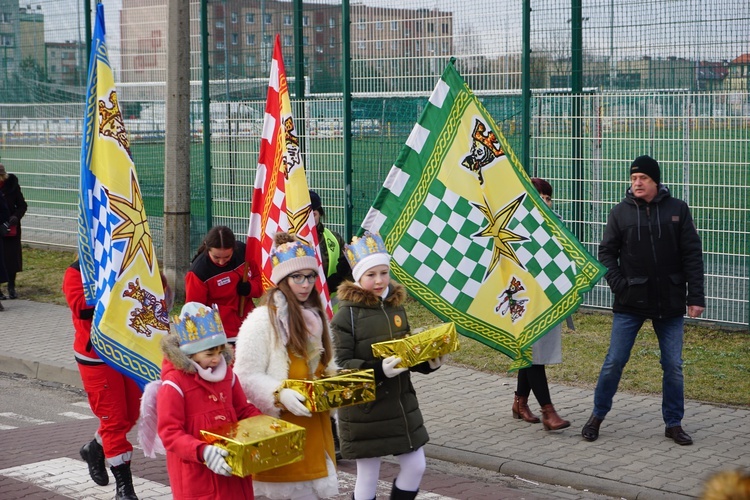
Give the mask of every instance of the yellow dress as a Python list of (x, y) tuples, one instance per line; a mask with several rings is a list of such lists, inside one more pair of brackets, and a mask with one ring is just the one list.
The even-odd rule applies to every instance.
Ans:
[[(312, 480), (328, 476), (325, 454), (335, 463), (335, 454), (330, 415), (328, 411), (312, 413), (312, 417), (297, 416), (287, 411), (282, 411), (280, 418), (291, 423), (298, 425), (306, 429), (306, 436), (303, 460), (291, 464), (255, 474), (253, 478), (255, 481), (272, 482), (292, 482)], [(290, 361), (289, 378), (311, 380), (306, 360), (289, 351)], [(324, 374), (325, 367), (320, 363), (315, 373), (318, 377)]]

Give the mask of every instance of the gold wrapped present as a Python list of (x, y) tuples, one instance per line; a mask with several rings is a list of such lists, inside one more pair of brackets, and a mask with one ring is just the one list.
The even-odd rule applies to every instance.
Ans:
[(360, 404), (375, 400), (375, 385), (374, 372), (371, 368), (364, 370), (341, 370), (335, 375), (312, 380), (306, 380), (288, 379), (283, 382), (282, 387), (294, 389), (306, 396), (305, 406), (312, 412), (320, 412), (335, 408)]
[(305, 429), (301, 427), (283, 420), (264, 415), (259, 415), (207, 430), (201, 430), (202, 439), (208, 443), (227, 450), (229, 454), (226, 458), (228, 465), (232, 467), (232, 474), (241, 477), (245, 477), (251, 474), (293, 463), (303, 459), (304, 455)]
[(412, 367), (422, 362), (459, 350), (459, 339), (453, 322), (449, 322), (416, 334), (406, 336), (400, 339), (372, 344), (372, 352), (376, 357), (385, 358), (392, 356), (400, 357), (402, 361), (397, 367)]

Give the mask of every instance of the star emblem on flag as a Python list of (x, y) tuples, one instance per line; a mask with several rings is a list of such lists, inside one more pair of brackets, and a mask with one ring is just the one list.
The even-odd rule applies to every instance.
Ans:
[(152, 269), (153, 255), (151, 251), (153, 247), (151, 236), (148, 230), (145, 209), (140, 189), (136, 178), (131, 173), (131, 200), (108, 193), (112, 210), (121, 219), (121, 223), (116, 226), (112, 234), (112, 240), (118, 240), (123, 239), (127, 240), (127, 245), (121, 268), (120, 275), (132, 263), (139, 251), (143, 253), (149, 268)]
[(471, 203), (481, 211), (488, 223), (488, 225), (479, 232), (472, 236), (477, 237), (489, 237), (493, 239), (493, 248), (492, 257), (485, 274), (485, 279), (491, 274), (499, 262), (502, 255), (510, 259), (524, 270), (525, 268), (519, 259), (510, 243), (513, 242), (522, 242), (528, 240), (528, 238), (513, 232), (508, 227), (509, 222), (513, 219), (514, 214), (523, 201), (525, 194), (522, 194), (502, 208), (497, 213), (493, 214), (486, 201), (482, 204)]

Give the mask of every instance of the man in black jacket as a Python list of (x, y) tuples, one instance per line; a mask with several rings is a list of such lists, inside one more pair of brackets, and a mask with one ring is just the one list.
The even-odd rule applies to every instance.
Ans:
[(614, 395), (638, 333), (646, 318), (651, 320), (659, 342), (663, 375), (662, 413), (666, 426), (665, 435), (681, 445), (692, 445), (692, 440), (680, 425), (684, 414), (684, 383), (682, 369), (683, 322), (686, 309), (690, 319), (700, 316), (705, 308), (703, 263), (701, 241), (686, 203), (671, 196), (668, 188), (660, 183), (660, 168), (658, 162), (649, 156), (640, 156), (634, 160), (630, 168), (630, 186), (625, 197), (610, 213), (599, 250), (599, 260), (607, 268), (606, 279), (614, 295), (613, 320), (610, 345), (600, 373), (595, 392), (593, 413), (581, 431), (583, 438), (594, 442), (598, 437), (600, 425), (611, 408)]

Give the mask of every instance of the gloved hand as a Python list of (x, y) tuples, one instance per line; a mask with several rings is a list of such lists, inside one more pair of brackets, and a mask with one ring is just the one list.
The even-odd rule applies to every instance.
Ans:
[(213, 445), (208, 445), (204, 448), (203, 455), (205, 465), (212, 471), (217, 474), (225, 476), (231, 476), (232, 468), (227, 463), (224, 457), (228, 456), (228, 451)]
[(304, 416), (309, 417), (312, 415), (309, 409), (302, 403), (307, 399), (304, 395), (292, 389), (284, 388), (279, 391), (279, 401), (288, 411), (297, 416)]
[(251, 286), (250, 282), (242, 281), (240, 281), (237, 286), (237, 293), (241, 296), (246, 296), (250, 295), (251, 290)]
[(433, 370), (435, 370), (442, 366), (443, 362), (443, 356), (440, 356), (440, 357), (429, 359), (428, 362), (429, 367)]
[(14, 216), (11, 216), (8, 220), (8, 222), (10, 226), (14, 226), (18, 225), (19, 221), (18, 217)]
[(384, 375), (388, 378), (392, 378), (408, 370), (408, 368), (397, 368), (396, 366), (401, 362), (401, 358), (396, 356), (391, 356), (382, 360), (382, 367)]

